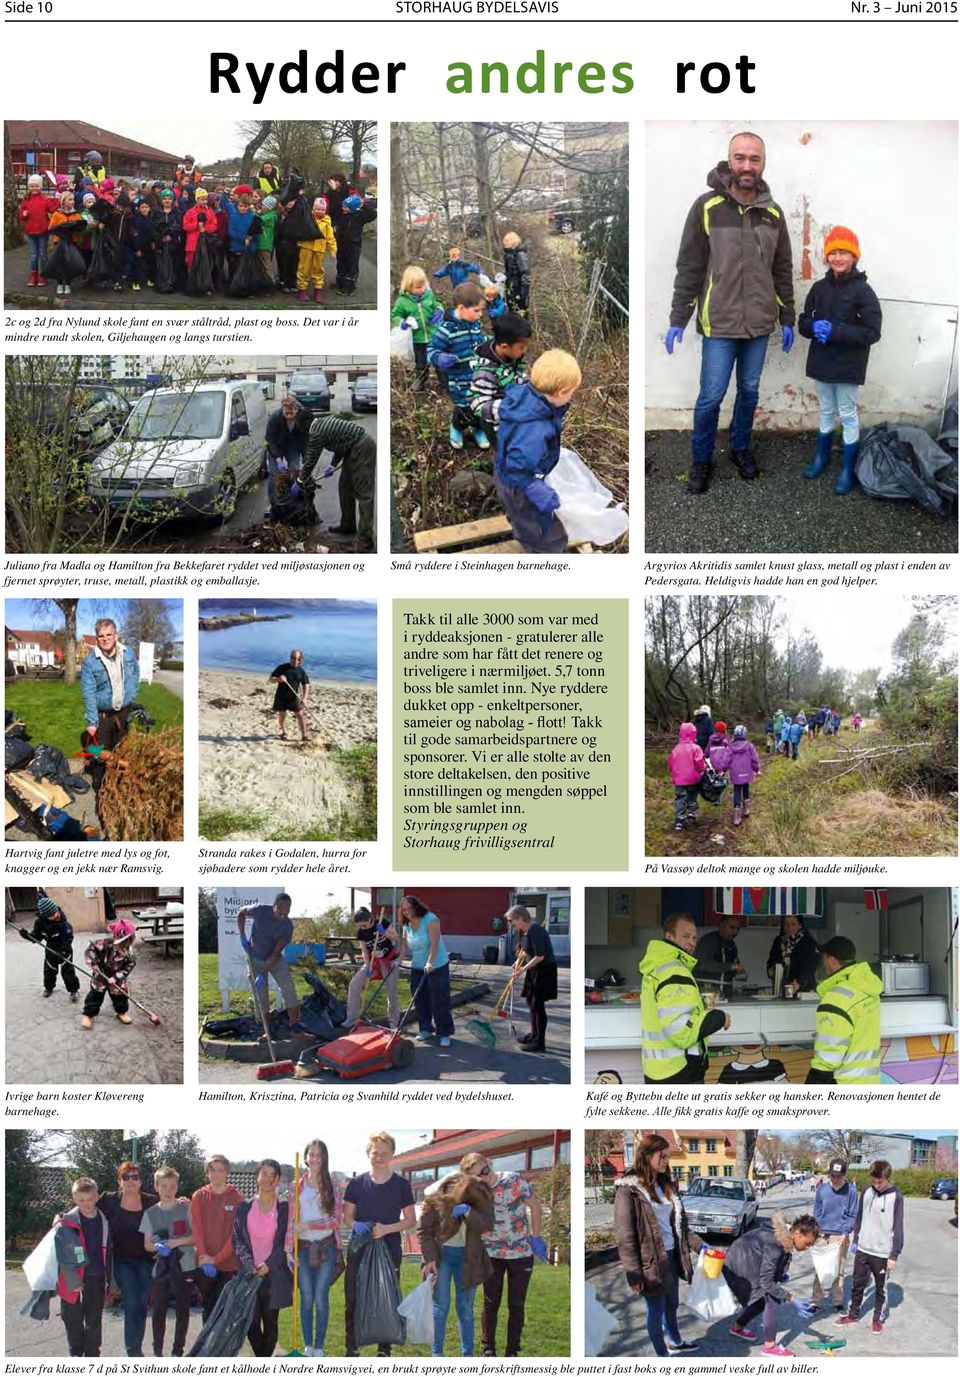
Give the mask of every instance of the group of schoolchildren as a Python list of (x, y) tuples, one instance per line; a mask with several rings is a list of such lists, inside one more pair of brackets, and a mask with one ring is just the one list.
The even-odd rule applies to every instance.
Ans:
[(746, 725), (737, 724), (730, 739), (725, 722), (713, 719), (709, 704), (698, 707), (692, 722), (681, 723), (678, 742), (671, 752), (668, 763), (675, 790), (675, 831), (682, 832), (687, 823), (695, 824), (705, 776), (712, 780), (728, 777), (733, 786), (733, 824), (738, 827), (751, 811), (750, 786), (761, 773), (760, 759), (755, 746), (749, 739)]
[[(528, 318), (531, 274), (529, 250), (514, 231), (503, 236), (504, 271), (492, 280), (474, 263), (465, 261), (458, 245), (449, 248), (448, 261), (433, 273), (434, 278), (450, 280), (453, 303), (445, 310), (432, 290), (426, 270), (415, 263), (405, 267), (391, 317), (393, 328), (411, 332), (415, 373), (414, 390), (424, 390), (432, 367), (452, 406), (448, 440), (455, 451), (463, 451), (468, 433), (480, 451), (494, 450), (494, 484), (517, 541), (530, 553), (564, 553), (568, 545), (567, 534), (556, 513), (561, 499), (546, 479), (559, 462), (562, 428), (570, 403), (583, 378), (576, 357), (560, 349), (545, 350), (528, 370), (523, 358), (532, 340)], [(491, 334), (482, 327), (484, 316), (490, 321)]]
[(91, 151), (70, 180), (64, 173), (55, 177), (55, 190), (44, 176), (32, 174), (18, 213), (29, 247), (29, 287), (43, 287), (54, 280), (58, 298), (71, 297), (73, 282), (102, 287), (210, 296), (215, 292), (241, 298), (272, 291), (296, 293), (300, 301), (321, 304), (327, 254), (336, 261), (338, 294), (350, 296), (358, 284), (363, 227), (376, 217), (376, 207), (339, 173), (328, 178), (323, 195), (308, 197), (303, 177), (294, 171), (284, 180), (274, 164), (265, 161), (249, 184), (203, 186), (203, 172), (190, 155), (178, 167), (170, 186), (156, 180), (111, 179), (99, 154)]
[[(785, 758), (797, 760), (799, 755), (799, 745), (805, 733), (813, 740), (822, 733), (827, 736), (838, 734), (842, 723), (841, 715), (827, 704), (808, 716), (801, 708), (794, 716), (786, 714), (780, 709), (766, 720), (765, 726), (767, 754), (782, 754)], [(863, 719), (858, 712), (851, 720), (854, 730), (859, 732)]]

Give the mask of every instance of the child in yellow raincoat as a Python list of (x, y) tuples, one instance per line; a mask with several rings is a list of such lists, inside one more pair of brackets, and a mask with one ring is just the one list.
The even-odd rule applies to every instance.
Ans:
[(336, 242), (328, 210), (327, 197), (319, 196), (314, 199), (312, 210), (313, 219), (319, 233), (316, 238), (298, 241), (299, 255), (297, 274), (298, 297), (302, 301), (309, 300), (309, 288), (312, 282), (314, 290), (313, 301), (319, 304), (324, 283), (324, 258), (328, 251), (332, 258), (336, 258)]

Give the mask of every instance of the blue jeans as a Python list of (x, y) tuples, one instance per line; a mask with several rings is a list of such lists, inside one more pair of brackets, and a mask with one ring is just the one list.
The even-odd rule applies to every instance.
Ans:
[(422, 969), (412, 968), (409, 975), (411, 991), (415, 1002), (420, 1031), (424, 1033), (435, 1033), (440, 1037), (450, 1036), (454, 1033), (455, 1027), (451, 1009), (450, 971), (448, 963), (427, 973)]
[(149, 1261), (132, 1261), (115, 1260), (113, 1268), (115, 1281), (120, 1288), (123, 1312), (124, 1344), (127, 1356), (143, 1356), (143, 1344), (146, 1324), (148, 1303), (152, 1282), (153, 1263)]
[(678, 1281), (672, 1251), (668, 1255), (667, 1266), (663, 1281), (663, 1292), (658, 1296), (645, 1296), (647, 1308), (647, 1331), (655, 1352), (659, 1356), (668, 1356), (666, 1339), (676, 1346), (682, 1342), (678, 1327)]
[(443, 1356), (444, 1344), (450, 1301), (451, 1282), (454, 1288), (454, 1300), (461, 1345), (461, 1356), (474, 1356), (475, 1329), (474, 1302), (477, 1288), (463, 1289), (462, 1282), (465, 1258), (465, 1249), (447, 1245), (443, 1247), (433, 1294), (434, 1338), (432, 1352), (433, 1356)]
[(828, 383), (817, 380), (815, 385), (820, 407), (820, 418), (819, 427), (820, 433), (832, 433), (839, 421), (842, 427), (843, 444), (857, 443), (859, 437), (859, 421), (857, 405), (858, 384), (842, 383)]
[(309, 1241), (302, 1241), (299, 1250), (299, 1262), (298, 1277), (300, 1293), (300, 1311), (303, 1340), (307, 1347), (324, 1348), (329, 1317), (329, 1292), (333, 1281), (337, 1252), (332, 1237), (322, 1241), (326, 1246), (325, 1260), (315, 1269), (305, 1260), (309, 1247)]
[(762, 336), (752, 339), (717, 338), (704, 336), (702, 342), (700, 389), (694, 410), (692, 441), (692, 457), (694, 462), (707, 464), (713, 460), (720, 410), (735, 367), (737, 382), (736, 394), (730, 429), (730, 444), (733, 451), (746, 450), (749, 446), (759, 393), (759, 387), (769, 336)]
[(40, 275), (44, 274), (47, 255), (47, 233), (41, 234), (26, 234), (29, 248), (29, 264), (31, 272), (37, 271)]

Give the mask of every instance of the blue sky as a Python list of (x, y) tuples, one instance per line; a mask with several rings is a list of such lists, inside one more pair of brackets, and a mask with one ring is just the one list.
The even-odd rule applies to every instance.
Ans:
[[(20, 630), (57, 630), (63, 626), (63, 615), (50, 599), (7, 599), (5, 601), (5, 625)], [(81, 599), (78, 606), (77, 623), (78, 635), (92, 634), (95, 622), (101, 617), (113, 617), (121, 627), (128, 600), (107, 598)], [(178, 638), (183, 636), (182, 600), (177, 599), (159, 599), (166, 607)]]

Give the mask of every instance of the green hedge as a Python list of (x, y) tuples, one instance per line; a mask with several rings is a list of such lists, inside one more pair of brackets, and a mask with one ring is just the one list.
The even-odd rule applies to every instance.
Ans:
[[(905, 1197), (929, 1197), (931, 1184), (938, 1179), (956, 1177), (956, 1169), (952, 1170), (920, 1167), (893, 1169), (892, 1181)], [(866, 1169), (848, 1172), (850, 1177), (861, 1192), (871, 1183)]]

